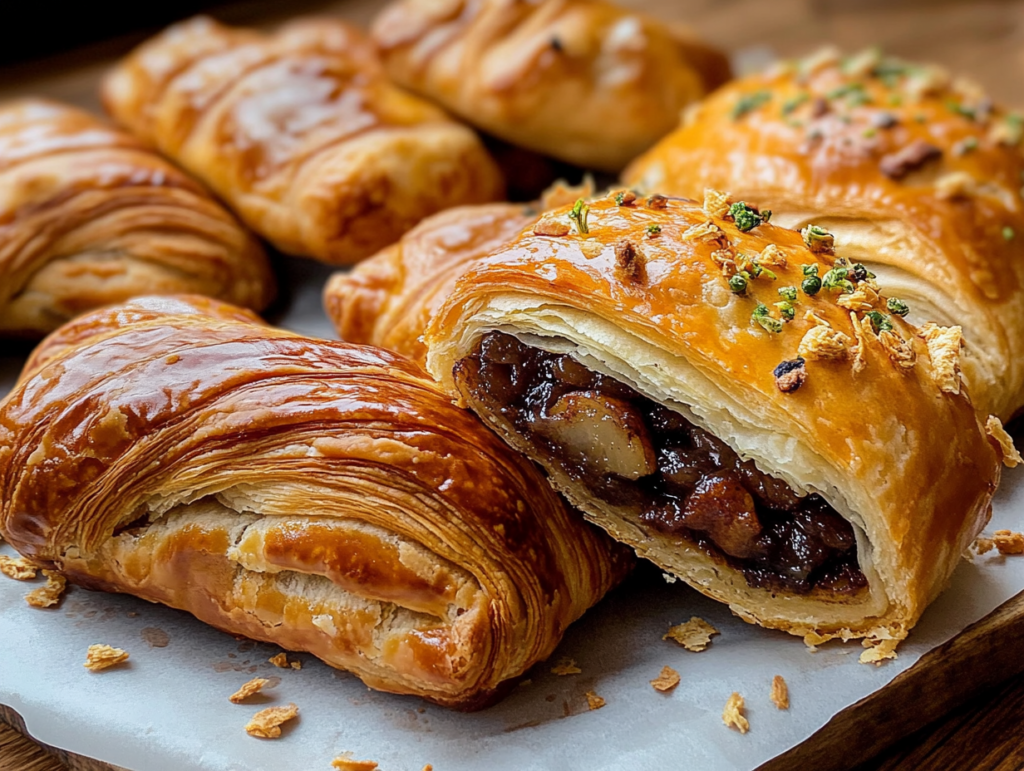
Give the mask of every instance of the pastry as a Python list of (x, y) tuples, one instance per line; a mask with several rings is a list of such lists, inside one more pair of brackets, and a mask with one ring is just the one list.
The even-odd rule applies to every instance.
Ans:
[(0, 104), (0, 336), (41, 337), (80, 313), (141, 294), (190, 292), (219, 297), (260, 311), (274, 296), (274, 283), (269, 264), (258, 242), (196, 183), (128, 135), (75, 108), (36, 98)]
[(839, 253), (867, 265), (890, 291), (910, 303), (910, 321), (961, 325), (969, 343), (962, 366), (978, 411), (1007, 419), (1024, 405), (1024, 149), (1024, 116), (996, 106), (976, 84), (952, 78), (940, 68), (912, 65), (869, 50), (844, 59), (832, 50), (731, 83), (687, 114), (684, 124), (626, 170), (623, 181), (638, 188), (700, 199), (705, 188), (729, 191), (738, 200), (771, 201), (775, 223), (798, 229), (815, 222), (833, 232)]
[(623, 190), (603, 199), (550, 212), (508, 245), (484, 258), (462, 276), (426, 332), (428, 370), (446, 390), (482, 416), (514, 447), (544, 466), (554, 487), (611, 535), (750, 621), (820, 640), (832, 637), (902, 638), (945, 584), (964, 551), (989, 518), (1006, 435), (995, 417), (982, 428), (959, 376), (960, 329), (910, 326), (901, 317), (903, 303), (879, 294), (879, 285), (863, 266), (832, 255), (831, 236), (819, 227), (799, 233), (767, 224), (768, 213), (711, 192), (703, 204), (656, 195), (643, 199)]
[(70, 581), (95, 589), (128, 593), (184, 610), (224, 631), (312, 653), (333, 666), (352, 671), (370, 686), (464, 709), (481, 706), (499, 694), (502, 686), (551, 653), (568, 625), (601, 597), (630, 567), (624, 551), (567, 509), (533, 465), (513, 452), (471, 414), (455, 407), (417, 365), (380, 349), (311, 339), (255, 323), (234, 307), (186, 298), (146, 298), (86, 316), (62, 330), (36, 357), (0, 408), (0, 535), (34, 563), (59, 569)]
[(342, 264), (355, 262), (392, 242), (426, 215), (456, 205), (494, 200), (503, 192), (499, 171), (472, 131), (450, 119), (443, 111), (390, 85), (377, 61), (371, 41), (353, 27), (337, 20), (317, 19), (293, 22), (272, 35), (222, 26), (203, 16), (171, 27), (127, 56), (105, 79), (102, 96), (107, 109), (120, 123), (204, 180), (252, 228), (285, 252)]
[(680, 110), (730, 78), (726, 56), (698, 40), (690, 31), (630, 12), (600, 0), (545, 0), (537, 3), (512, 0), (396, 0), (378, 17), (372, 30), (389, 74), (401, 85), (436, 102), (486, 132), (513, 143), (589, 168), (617, 171), (677, 125)]

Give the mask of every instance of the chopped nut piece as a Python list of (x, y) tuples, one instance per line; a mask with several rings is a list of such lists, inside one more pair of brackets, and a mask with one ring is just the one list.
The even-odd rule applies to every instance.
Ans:
[(897, 151), (886, 155), (880, 159), (879, 166), (882, 173), (894, 180), (900, 180), (912, 171), (922, 166), (929, 161), (939, 158), (942, 154), (942, 149), (919, 138)]
[(645, 202), (647, 208), (658, 210), (665, 209), (667, 206), (668, 200), (666, 196), (658, 194), (655, 194), (648, 197)]
[(617, 205), (622, 206), (628, 206), (635, 202), (637, 197), (634, 191), (626, 189), (612, 194), (612, 196)]
[(785, 268), (787, 264), (787, 260), (783, 251), (776, 244), (769, 244), (759, 255), (757, 261), (761, 266), (770, 268), (777, 267)]
[(960, 374), (959, 357), (962, 344), (962, 330), (960, 326), (942, 327), (929, 322), (921, 327), (920, 334), (926, 342), (931, 362), (931, 377), (943, 392), (958, 394), (960, 390)]
[(963, 171), (957, 171), (948, 173), (937, 179), (935, 185), (937, 198), (943, 200), (968, 197), (977, 193), (977, 183), (971, 175)]
[(879, 333), (879, 339), (890, 360), (898, 367), (905, 370), (911, 370), (916, 365), (916, 353), (909, 341), (905, 340), (899, 335), (892, 331), (884, 330)]
[(729, 200), (730, 194), (726, 192), (721, 192), (707, 187), (704, 191), (704, 198), (703, 209), (709, 216), (721, 218), (725, 216), (729, 210)]
[(1007, 530), (996, 530), (993, 537), (993, 543), (1001, 555), (1015, 555), (1024, 554), (1024, 534)]
[(240, 703), (252, 696), (261, 691), (263, 687), (270, 682), (268, 679), (260, 678), (254, 678), (244, 684), (233, 694), (229, 697), (229, 701), (236, 704)]
[(798, 356), (796, 359), (784, 361), (777, 366), (773, 372), (776, 384), (779, 390), (784, 393), (789, 393), (797, 390), (803, 385), (807, 378), (807, 372), (805, 366), (805, 360)]
[(563, 676), (576, 674), (580, 674), (582, 671), (576, 664), (574, 660), (570, 658), (561, 658), (551, 670), (552, 673), (559, 676)]
[(1024, 461), (1014, 444), (1012, 437), (1006, 432), (1000, 420), (994, 416), (989, 416), (986, 422), (985, 428), (987, 434), (998, 442), (1002, 451), (1003, 457), (1003, 462), (1006, 466), (1011, 468), (1015, 467)]
[(645, 274), (645, 265), (646, 261), (643, 254), (628, 239), (622, 239), (615, 244), (614, 250), (617, 266), (628, 279), (634, 282), (643, 282)]
[(25, 597), (26, 601), (30, 606), (38, 608), (48, 608), (58, 604), (66, 589), (66, 578), (61, 574), (55, 571), (43, 570), (43, 574), (47, 579), (46, 584), (28, 593)]
[(798, 346), (798, 354), (805, 359), (816, 360), (836, 360), (845, 358), (848, 354), (848, 350), (851, 342), (848, 336), (841, 331), (834, 329), (826, 322), (812, 328), (805, 333)]
[(281, 737), (281, 725), (295, 718), (298, 713), (298, 707), (292, 703), (284, 707), (271, 707), (257, 712), (245, 727), (246, 733), (257, 738), (274, 739)]
[(121, 649), (112, 647), (104, 644), (96, 644), (89, 647), (87, 653), (87, 659), (84, 666), (91, 671), (98, 672), (109, 668), (126, 661), (129, 657), (129, 653)]
[(678, 625), (672, 626), (662, 639), (666, 640), (670, 639), (678, 643), (691, 652), (703, 652), (711, 642), (711, 636), (719, 634), (718, 630), (704, 620), (698, 617), (692, 617), (689, 621)]
[(725, 235), (721, 229), (711, 221), (707, 221), (692, 226), (682, 233), (681, 238), (685, 240), (712, 241), (723, 239)]
[(896, 652), (897, 645), (902, 641), (893, 639), (887, 639), (879, 641), (864, 640), (863, 644), (866, 649), (861, 655), (859, 659), (860, 663), (868, 664), (871, 663), (879, 665), (886, 660), (899, 658)]
[(737, 730), (743, 735), (749, 730), (749, 722), (744, 715), (745, 705), (743, 697), (737, 692), (733, 692), (726, 704), (722, 714), (723, 723), (728, 727)]
[(779, 675), (774, 675), (771, 688), (770, 698), (774, 705), (780, 710), (788, 710), (790, 705), (789, 702), (788, 687), (783, 677)]
[(13, 558), (6, 555), (0, 555), (0, 573), (12, 579), (24, 581), (31, 580), (36, 577), (38, 569), (31, 563), (22, 557)]
[(680, 676), (678, 672), (669, 666), (664, 666), (657, 678), (650, 682), (654, 689), (661, 692), (667, 692), (673, 690), (680, 682)]
[(588, 704), (588, 706), (591, 711), (599, 709), (606, 705), (606, 701), (592, 690), (585, 693)]
[(877, 294), (870, 287), (859, 285), (855, 291), (850, 293), (841, 294), (836, 301), (839, 306), (847, 310), (853, 310), (864, 311), (871, 310), (878, 298)]
[[(351, 752), (347, 752), (335, 758), (332, 762), (332, 767), (340, 771), (374, 771), (379, 767), (377, 762), (366, 760), (353, 760)], [(431, 768), (429, 765), (424, 768), (424, 771)]]
[(533, 230), (534, 235), (555, 236), (564, 236), (569, 234), (571, 228), (569, 224), (554, 217), (547, 216), (542, 218), (534, 225)]

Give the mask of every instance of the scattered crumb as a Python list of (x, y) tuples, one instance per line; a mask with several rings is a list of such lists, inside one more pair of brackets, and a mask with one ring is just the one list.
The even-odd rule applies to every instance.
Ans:
[(824, 636), (820, 635), (815, 632), (808, 632), (803, 638), (804, 644), (809, 648), (816, 650), (816, 646), (828, 641), (828, 638)]
[(574, 660), (570, 658), (561, 658), (551, 670), (552, 673), (559, 676), (563, 676), (576, 674), (580, 674), (582, 671), (576, 664)]
[(289, 663), (287, 659), (287, 654), (284, 652), (280, 652), (268, 660), (270, 663), (279, 668), (285, 669), (289, 668)]
[(606, 701), (592, 690), (585, 693), (589, 708), (591, 711), (599, 709), (606, 705)]
[(745, 734), (749, 729), (749, 722), (744, 715), (745, 705), (743, 697), (737, 692), (733, 692), (727, 701), (722, 715), (723, 723), (728, 727), (738, 730), (741, 734)]
[(294, 670), (302, 670), (302, 662), (297, 660), (289, 663), (289, 666)]
[[(341, 771), (373, 771), (379, 767), (377, 762), (366, 760), (353, 760), (351, 752), (347, 752), (335, 758), (332, 762), (332, 767)], [(429, 764), (426, 768), (432, 768)]]
[(669, 666), (664, 666), (659, 676), (650, 682), (654, 689), (661, 692), (667, 692), (673, 690), (680, 682), (680, 676), (678, 672)]
[(860, 663), (880, 665), (886, 660), (899, 658), (896, 649), (901, 640), (889, 639), (878, 641), (864, 640), (863, 644), (866, 649), (861, 655), (859, 659)]
[(66, 589), (66, 578), (58, 572), (44, 569), (42, 574), (48, 579), (44, 585), (28, 593), (25, 597), (26, 601), (30, 606), (38, 608), (48, 608), (58, 604)]
[(17, 580), (25, 581), (34, 579), (37, 574), (37, 568), (28, 561), (22, 557), (13, 558), (6, 555), (0, 555), (0, 572), (10, 578)]
[(672, 575), (668, 573), (662, 573), (662, 576), (666, 583), (673, 584), (677, 582), (677, 577)]
[(974, 550), (978, 555), (982, 555), (990, 551), (995, 547), (995, 543), (993, 539), (984, 537), (977, 538), (972, 546)]
[(431, 764), (426, 764), (422, 770), (423, 771), (433, 771), (433, 768)]
[(272, 707), (257, 712), (245, 727), (246, 732), (250, 735), (258, 738), (273, 739), (280, 737), (281, 733), (281, 725), (297, 716), (298, 712), (297, 706), (293, 703), (283, 707)]
[(1014, 444), (1012, 439), (1005, 430), (1000, 420), (994, 416), (989, 416), (985, 426), (987, 434), (997, 441), (1001, 449), (1004, 463), (1007, 467), (1013, 468), (1024, 461)]
[(783, 677), (779, 675), (773, 677), (771, 689), (770, 698), (774, 705), (780, 710), (788, 710), (790, 705), (789, 700), (788, 687)]
[(87, 653), (87, 659), (84, 666), (91, 671), (98, 672), (109, 668), (126, 661), (129, 657), (129, 653), (121, 649), (112, 647), (104, 644), (96, 644), (89, 647)]
[(238, 691), (233, 694), (229, 697), (229, 701), (236, 704), (240, 703), (252, 696), (260, 692), (264, 686), (268, 684), (269, 680), (262, 678), (254, 678), (241, 686)]
[(1001, 555), (1015, 555), (1024, 554), (1024, 534), (1007, 530), (998, 530), (994, 532), (993, 540), (994, 545)]
[(671, 639), (690, 651), (695, 652), (700, 652), (705, 650), (711, 642), (711, 636), (720, 634), (712, 625), (698, 617), (691, 617), (690, 621), (671, 627), (663, 637), (663, 640)]

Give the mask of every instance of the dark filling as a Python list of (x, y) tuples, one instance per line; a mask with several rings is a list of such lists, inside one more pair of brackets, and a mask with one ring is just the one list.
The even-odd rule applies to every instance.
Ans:
[(653, 402), (618, 380), (593, 372), (568, 355), (554, 354), (528, 346), (508, 335), (494, 331), (483, 338), (473, 353), (458, 363), (456, 375), (483, 406), (504, 416), (529, 443), (540, 449), (572, 479), (606, 502), (629, 509), (642, 521), (661, 532), (685, 538), (742, 572), (750, 586), (804, 593), (816, 588), (839, 594), (853, 594), (868, 584), (858, 567), (854, 534), (851, 526), (818, 494), (799, 497), (787, 484), (759, 471), (751, 461), (743, 461), (724, 443), (671, 410)]

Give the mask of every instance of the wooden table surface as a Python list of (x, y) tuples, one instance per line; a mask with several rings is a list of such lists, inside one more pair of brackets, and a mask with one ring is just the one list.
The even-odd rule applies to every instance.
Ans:
[[(886, 51), (912, 59), (938, 62), (983, 84), (998, 101), (1024, 107), (1024, 0), (973, 2), (962, 0), (618, 0), (623, 4), (669, 19), (686, 22), (712, 42), (737, 55), (740, 62), (760, 63), (772, 57), (801, 55), (827, 42), (848, 50), (880, 43)], [(1024, 674), (990, 688), (930, 726), (898, 742), (855, 771), (920, 771), (966, 769), (973, 771), (1007, 771), (1024, 768), (1024, 740), (1018, 731), (1024, 720)], [(0, 68), (0, 95), (9, 96), (40, 94), (96, 108), (95, 82), (110, 61), (141, 38), (130, 36), (33, 62)], [(291, 0), (287, 3), (261, 0), (220, 6), (214, 14), (228, 23), (267, 24), (305, 12), (337, 12), (358, 23), (367, 23), (383, 3), (372, 0)], [(18, 723), (17, 717), (0, 709), (0, 771), (109, 771), (110, 767), (36, 745), (2, 722)], [(892, 727), (881, 721), (870, 729), (874, 739), (883, 738)]]

